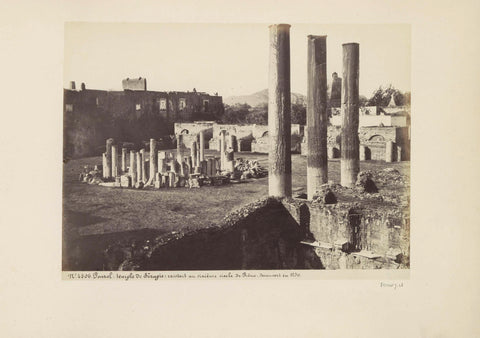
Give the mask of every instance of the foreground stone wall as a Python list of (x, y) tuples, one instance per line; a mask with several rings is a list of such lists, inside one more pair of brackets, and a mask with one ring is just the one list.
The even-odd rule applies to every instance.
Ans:
[(346, 203), (330, 205), (298, 199), (286, 199), (280, 200), (267, 198), (248, 205), (230, 214), (218, 225), (186, 233), (176, 232), (161, 236), (136, 246), (139, 250), (129, 246), (112, 245), (105, 250), (103, 267), (108, 270), (221, 270), (312, 269), (367, 269), (382, 268), (393, 269), (409, 267), (409, 237), (410, 229), (409, 218), (400, 208), (387, 204), (382, 207), (370, 208), (368, 204)]
[(246, 206), (227, 216), (220, 225), (188, 233), (174, 233), (158, 238), (146, 249), (142, 252), (125, 253), (125, 247), (112, 246), (105, 251), (106, 267), (111, 270), (224, 270), (253, 269), (257, 270), (274, 269), (292, 269), (323, 268), (320, 260), (315, 253), (313, 248), (301, 244), (301, 240), (307, 236), (308, 230), (302, 227), (289, 213), (280, 202), (274, 199), (264, 199)]

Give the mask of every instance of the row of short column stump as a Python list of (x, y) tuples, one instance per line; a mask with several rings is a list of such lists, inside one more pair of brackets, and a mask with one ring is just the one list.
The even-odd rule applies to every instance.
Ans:
[(146, 158), (146, 152), (144, 148), (137, 152), (132, 150), (129, 154), (129, 164), (127, 168), (127, 149), (123, 147), (119, 163), (117, 146), (113, 144), (113, 139), (108, 139), (106, 143), (106, 151), (102, 157), (102, 172), (104, 181), (110, 182), (102, 185), (130, 188), (142, 188), (146, 186), (152, 186), (157, 189), (164, 188), (191, 187), (199, 187), (205, 184), (217, 185), (224, 184), (229, 181), (229, 177), (221, 174), (228, 172), (229, 168), (233, 171), (234, 165), (233, 154), (224, 155), (224, 163), (222, 167), (222, 159), (215, 157), (205, 158), (201, 147), (192, 146), (190, 156), (184, 157), (181, 150), (177, 147), (177, 154), (174, 158), (172, 153), (168, 151), (156, 151), (156, 142), (152, 139), (150, 143), (150, 150), (149, 159)]

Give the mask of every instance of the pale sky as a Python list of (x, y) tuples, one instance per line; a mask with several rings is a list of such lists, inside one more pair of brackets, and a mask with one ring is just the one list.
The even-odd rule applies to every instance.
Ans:
[[(185, 91), (195, 89), (212, 94), (218, 92), (220, 96), (247, 95), (268, 87), (268, 67), (269, 39), (268, 24), (191, 24), (103, 23), (66, 23), (65, 32), (64, 87), (68, 87), (69, 81), (76, 81), (77, 90), (84, 81), (87, 89), (122, 90), (121, 81), (125, 78), (147, 77), (147, 89), (158, 91)], [(342, 78), (342, 43), (355, 42), (360, 43), (360, 94), (369, 97), (376, 88), (390, 84), (402, 91), (410, 91), (411, 58), (410, 39), (410, 26), (400, 24), (378, 25), (327, 25), (290, 23), (291, 90), (305, 95), (307, 90), (307, 35), (327, 35), (327, 70), (329, 84), (332, 72), (337, 72)]]

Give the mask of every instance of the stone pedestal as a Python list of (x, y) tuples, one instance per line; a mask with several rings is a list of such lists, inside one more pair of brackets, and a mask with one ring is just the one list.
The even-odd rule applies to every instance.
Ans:
[(131, 182), (131, 177), (130, 177), (127, 175), (124, 175), (120, 176), (120, 185), (121, 187), (130, 188), (132, 187)]

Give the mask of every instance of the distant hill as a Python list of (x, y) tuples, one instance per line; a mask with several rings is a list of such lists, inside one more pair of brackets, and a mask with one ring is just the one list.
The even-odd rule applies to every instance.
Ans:
[[(239, 104), (247, 104), (253, 107), (264, 104), (268, 104), (268, 89), (265, 89), (258, 92), (254, 93), (250, 95), (238, 96), (232, 96), (224, 98), (224, 104), (230, 105)], [(306, 96), (296, 93), (291, 92), (291, 102), (294, 103), (306, 105)]]

